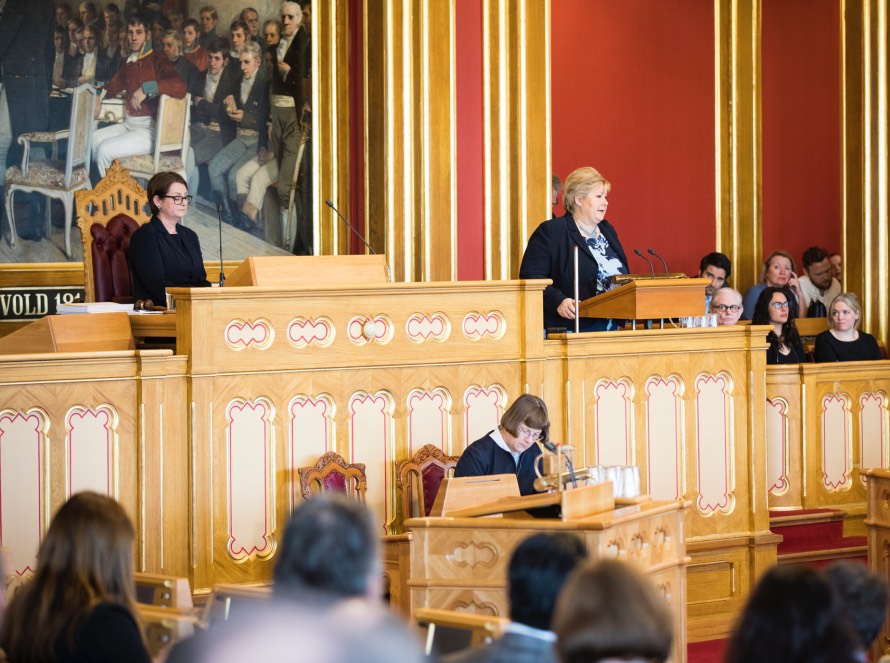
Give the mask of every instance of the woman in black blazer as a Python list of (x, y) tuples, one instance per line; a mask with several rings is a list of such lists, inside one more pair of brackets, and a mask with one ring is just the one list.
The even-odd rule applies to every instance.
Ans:
[[(579, 296), (582, 301), (612, 288), (611, 276), (628, 273), (627, 258), (613, 226), (604, 218), (608, 205), (607, 197), (612, 185), (593, 167), (583, 167), (571, 173), (565, 182), (564, 197), (565, 215), (541, 223), (531, 236), (520, 267), (520, 279), (552, 279), (553, 283), (544, 290), (544, 328), (562, 327), (574, 331), (575, 308), (574, 301), (574, 247), (579, 246)], [(580, 332), (618, 329), (623, 322), (609, 319), (581, 318), (579, 322)]]
[(158, 307), (166, 304), (165, 289), (169, 287), (209, 287), (197, 233), (179, 224), (191, 200), (185, 180), (178, 174), (171, 172), (161, 172), (152, 177), (148, 184), (149, 204), (153, 215), (149, 222), (140, 227), (131, 237), (128, 255), (133, 281), (134, 299), (139, 300), (150, 300)]

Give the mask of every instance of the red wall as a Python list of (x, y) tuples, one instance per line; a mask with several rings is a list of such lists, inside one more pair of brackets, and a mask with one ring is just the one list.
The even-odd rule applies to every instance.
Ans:
[(795, 257), (799, 270), (803, 249), (818, 244), (830, 251), (839, 250), (841, 237), (841, 180), (840, 13), (839, 0), (771, 0), (762, 4), (762, 101), (763, 251), (765, 255), (776, 249), (785, 249)]
[(632, 254), (632, 249), (651, 247), (664, 256), (671, 271), (697, 272), (700, 257), (715, 249), (715, 200), (714, 23), (713, 0), (685, 0), (676, 3), (659, 0), (552, 0), (552, 134), (553, 168), (563, 181), (573, 169), (591, 164), (613, 183), (607, 218), (615, 225), (629, 258), (632, 273), (648, 271), (646, 263)]

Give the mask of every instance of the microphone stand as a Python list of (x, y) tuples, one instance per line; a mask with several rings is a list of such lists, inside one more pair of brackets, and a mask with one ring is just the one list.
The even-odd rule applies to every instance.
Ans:
[(649, 265), (653, 276), (655, 276), (654, 264), (645, 256), (641, 250), (637, 248), (638, 249), (634, 249), (634, 253), (645, 260)]
[(662, 263), (664, 267), (665, 273), (666, 275), (669, 274), (668, 268), (665, 260), (651, 248), (647, 248), (647, 252), (651, 255), (658, 258)]
[[(367, 248), (373, 255), (377, 255), (377, 253), (373, 248), (346, 218), (338, 210), (329, 199), (325, 199), (325, 204), (334, 211), (335, 214), (343, 221), (356, 237), (358, 237)], [(388, 264), (386, 264), (386, 270), (388, 282), (392, 283), (392, 278), (390, 268)]]

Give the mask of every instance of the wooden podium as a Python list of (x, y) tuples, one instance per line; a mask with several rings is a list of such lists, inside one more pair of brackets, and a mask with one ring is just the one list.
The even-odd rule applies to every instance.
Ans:
[(705, 288), (711, 280), (702, 278), (677, 279), (656, 278), (634, 280), (624, 285), (580, 302), (580, 313), (581, 317), (635, 320), (700, 316), (704, 314)]

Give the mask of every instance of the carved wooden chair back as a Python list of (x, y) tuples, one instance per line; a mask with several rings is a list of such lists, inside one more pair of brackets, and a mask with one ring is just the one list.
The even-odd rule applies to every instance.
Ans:
[(446, 455), (441, 449), (431, 444), (426, 444), (411, 457), (398, 462), (396, 466), (396, 477), (397, 487), (400, 492), (403, 518), (420, 517), (428, 517), (443, 479), (452, 474), (459, 457)]
[(314, 466), (298, 468), (302, 497), (309, 500), (315, 494), (330, 491), (336, 491), (357, 499), (364, 504), (367, 487), (366, 482), (366, 468), (364, 463), (347, 463), (345, 459), (335, 452), (326, 452), (317, 462)]

